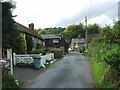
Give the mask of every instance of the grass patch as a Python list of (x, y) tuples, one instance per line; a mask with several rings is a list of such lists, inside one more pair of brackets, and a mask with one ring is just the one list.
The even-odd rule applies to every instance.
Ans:
[(8, 73), (8, 72), (3, 70), (2, 73), (2, 90), (8, 90), (9, 89), (14, 90), (18, 90), (23, 84), (23, 82), (21, 81), (19, 81), (19, 85), (18, 86), (15, 82), (16, 78), (12, 75)]
[(94, 84), (96, 88), (118, 88), (117, 84), (112, 82), (111, 81), (111, 77), (109, 76), (106, 77), (110, 80), (106, 80), (108, 81), (104, 80), (107, 78), (104, 76), (109, 74), (109, 75), (111, 74), (107, 73), (111, 71), (109, 67), (108, 68), (108, 64), (107, 66), (105, 62), (101, 62), (93, 61), (90, 60), (91, 63), (92, 61), (92, 76)]
[[(96, 44), (91, 44), (89, 45), (89, 49), (87, 53), (84, 54), (88, 57), (88, 58), (92, 64), (92, 75), (94, 84), (96, 88), (118, 88), (119, 84), (119, 79), (118, 81), (117, 73), (113, 70), (112, 69), (110, 65), (103, 60), (103, 56), (107, 55), (106, 54), (106, 52), (110, 51), (111, 48), (115, 46), (114, 45), (110, 48), (109, 49), (107, 45), (98, 44), (94, 43)], [(109, 60), (112, 58), (107, 59)], [(116, 65), (117, 67), (117, 64)]]
[(104, 87), (103, 78), (105, 74), (106, 72), (107, 74), (108, 69), (106, 65), (104, 64), (106, 63), (100, 62), (92, 61), (92, 74), (94, 83), (97, 88), (99, 88)]

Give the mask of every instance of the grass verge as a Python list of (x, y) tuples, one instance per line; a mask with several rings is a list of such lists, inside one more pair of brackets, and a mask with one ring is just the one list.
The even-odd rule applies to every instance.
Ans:
[(23, 82), (21, 81), (19, 81), (19, 85), (18, 86), (15, 82), (16, 78), (12, 75), (10, 74), (6, 71), (2, 71), (2, 90), (10, 90), (8, 89), (14, 90), (18, 90), (23, 84)]
[(94, 84), (96, 88), (118, 88), (118, 80), (116, 78), (118, 77), (114, 77), (116, 76), (114, 75), (118, 73), (114, 72), (113, 71), (109, 65), (102, 59), (105, 53), (108, 51), (105, 47), (105, 45), (103, 49), (103, 46), (98, 44), (97, 45), (93, 44), (90, 44), (89, 47), (89, 49), (87, 53), (85, 53), (85, 54), (90, 61), (92, 65), (92, 75)]

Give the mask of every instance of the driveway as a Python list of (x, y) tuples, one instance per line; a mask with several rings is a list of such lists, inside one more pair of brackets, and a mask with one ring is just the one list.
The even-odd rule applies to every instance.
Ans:
[[(30, 79), (25, 83), (23, 87), (26, 88), (92, 88), (94, 87), (92, 81), (90, 65), (89, 61), (81, 54), (77, 52), (71, 52), (58, 62), (55, 63), (50, 67), (40, 74), (35, 77), (34, 77)], [(30, 75), (29, 73), (28, 76)]]

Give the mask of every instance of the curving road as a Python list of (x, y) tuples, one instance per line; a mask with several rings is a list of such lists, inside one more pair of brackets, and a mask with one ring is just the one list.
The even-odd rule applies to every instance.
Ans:
[(94, 87), (92, 81), (90, 65), (89, 61), (81, 54), (76, 52), (71, 52), (58, 62), (54, 63), (51, 67), (46, 70), (46, 71), (39, 75), (37, 77), (30, 80), (26, 83), (25, 82), (24, 88), (92, 88)]

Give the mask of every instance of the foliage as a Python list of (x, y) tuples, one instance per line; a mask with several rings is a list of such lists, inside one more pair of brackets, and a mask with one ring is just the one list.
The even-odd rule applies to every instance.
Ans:
[(81, 53), (84, 53), (85, 49), (84, 45), (83, 47), (82, 45), (79, 49), (80, 54)]
[(14, 48), (14, 44), (15, 45), (14, 41), (17, 39), (13, 37), (17, 37), (18, 31), (15, 29), (13, 17), (11, 11), (12, 13), (11, 9), (12, 11), (15, 7), (15, 5), (10, 2), (2, 2), (2, 31), (3, 29), (2, 34), (3, 42), (2, 40), (3, 44), (2, 42), (3, 45), (2, 45), (4, 49), (11, 48), (15, 49)]
[(38, 54), (41, 52), (41, 45), (42, 44), (38, 43), (36, 45), (35, 53), (39, 53)]
[(101, 28), (100, 32), (100, 36), (98, 40), (104, 43), (109, 44), (113, 44), (111, 43), (118, 44), (120, 43), (120, 29), (118, 29), (120, 25), (119, 26), (120, 23), (116, 21), (114, 21), (114, 23), (113, 27), (109, 26), (108, 26)]
[(95, 34), (99, 33), (99, 29), (100, 29), (99, 25), (97, 25), (96, 23), (92, 25), (90, 24), (88, 25), (87, 30), (88, 34)]
[(19, 84), (21, 85), (17, 85), (15, 82), (15, 77), (9, 74), (8, 73), (7, 71), (3, 70), (2, 71), (2, 90), (9, 90), (11, 87), (12, 90), (16, 90), (21, 87), (22, 83)]
[(53, 28), (46, 28), (42, 29), (40, 28), (37, 30), (35, 31), (39, 34), (61, 34), (62, 31), (63, 33), (64, 28), (58, 27), (59, 28), (55, 27)]
[(54, 53), (54, 57), (55, 59), (63, 57), (62, 56), (62, 50), (52, 50), (51, 53)]
[(110, 68), (113, 68), (117, 71), (119, 71), (120, 66), (119, 61), (120, 63), (120, 49), (119, 45), (116, 45), (115, 47), (105, 53), (102, 59), (109, 65), (112, 67)]
[(66, 41), (65, 48), (66, 53), (70, 45), (72, 38), (79, 38), (77, 37), (84, 38), (85, 36), (85, 31), (84, 27), (82, 23), (78, 24), (80, 25), (71, 25), (66, 28), (62, 33), (62, 34), (65, 38), (65, 43)]
[(84, 38), (85, 36), (85, 31), (83, 27), (83, 24), (80, 23), (79, 25), (71, 25), (66, 28), (63, 33), (64, 37), (65, 35), (66, 41), (66, 42), (70, 44), (72, 38), (78, 38), (79, 34), (81, 38)]
[[(48, 28), (42, 29), (41, 28), (35, 31), (39, 32), (37, 33), (40, 34), (58, 34), (64, 36), (66, 44), (65, 42), (65, 51), (67, 52), (72, 39), (72, 38), (76, 38), (80, 37), (81, 38), (85, 38), (85, 30), (86, 30), (84, 25), (81, 23), (77, 24), (79, 25), (70, 25), (66, 28), (60, 28), (62, 27), (55, 28), (57, 27), (52, 28)], [(99, 33), (99, 26), (96, 24), (90, 25), (89, 23), (88, 28), (88, 34), (92, 34)]]
[(2, 43), (3, 41), (2, 45), (3, 43), (2, 47), (3, 45), (3, 50), (5, 50), (11, 48), (12, 48), (13, 52), (18, 53), (18, 52), (21, 53), (26, 53), (27, 48), (26, 45), (26, 40), (25, 40), (23, 35), (21, 34), (20, 33), (17, 29), (17, 27), (13, 24), (15, 23), (13, 17), (16, 17), (12, 15), (12, 10), (16, 9), (15, 8), (15, 4), (12, 0), (11, 2), (2, 2), (2, 12), (3, 10), (2, 15), (2, 31), (3, 29), (2, 34), (2, 39), (3, 37)]
[[(108, 51), (109, 52), (111, 52), (111, 49), (112, 51), (114, 47), (117, 47), (117, 45), (112, 45), (112, 46), (101, 43), (92, 43), (90, 44), (89, 45), (89, 49), (87, 53), (88, 58), (89, 58), (92, 63), (92, 72), (93, 80), (97, 88), (107, 88), (105, 87), (109, 88), (108, 87), (110, 88), (117, 87), (117, 81), (114, 81), (119, 79), (116, 77), (117, 73), (119, 72), (114, 72), (115, 74), (110, 73), (108, 72), (113, 72), (113, 69), (110, 67), (112, 66), (107, 63), (106, 64), (106, 60), (110, 60), (112, 59), (108, 59), (104, 60), (104, 56), (105, 58), (107, 53), (109, 57)], [(115, 60), (111, 61), (115, 63), (111, 63), (113, 64), (117, 67), (115, 68), (118, 68), (118, 64), (115, 64), (118, 59), (120, 59), (116, 57), (116, 61)], [(110, 55), (112, 57), (115, 59), (114, 57)], [(117, 78), (116, 80), (115, 77)], [(117, 50), (117, 48), (115, 49)], [(117, 53), (119, 52), (115, 52)], [(112, 75), (116, 75), (114, 76)], [(113, 81), (115, 82), (112, 82)]]
[(41, 44), (39, 43), (36, 44), (36, 49), (40, 49), (41, 48)]
[(106, 62), (104, 62), (90, 61), (92, 62), (92, 74), (94, 83), (97, 88), (103, 88), (108, 84), (104, 84), (103, 82), (103, 78), (106, 72), (107, 73), (108, 72), (108, 68), (106, 64), (104, 63)]
[(15, 52), (20, 54), (21, 52), (21, 54), (26, 53), (27, 47), (26, 40), (23, 34), (21, 33), (20, 32), (17, 38), (16, 43), (17, 44), (15, 50)]
[(42, 55), (46, 55), (47, 51), (41, 51)]
[[(106, 26), (102, 28), (100, 28), (100, 33), (98, 38), (94, 39), (94, 41), (93, 42), (89, 44), (87, 55), (91, 61), (92, 63), (93, 70), (92, 70), (94, 81), (95, 82), (97, 87), (102, 87), (106, 88), (110, 87), (108, 88), (114, 87), (114, 88), (119, 86), (120, 84), (118, 75), (120, 66), (119, 64), (120, 60), (119, 57), (120, 59), (120, 50), (119, 39), (120, 41), (119, 34), (120, 30), (118, 30), (119, 22), (115, 21), (113, 27), (109, 26)], [(103, 70), (100, 69), (103, 67)], [(114, 73), (114, 74), (112, 73), (113, 71)], [(99, 67), (102, 66), (101, 68)], [(99, 74), (102, 73), (104, 74)], [(98, 79), (97, 77), (98, 74)]]
[(34, 44), (31, 36), (27, 35), (26, 36), (27, 49), (27, 53), (31, 53), (34, 46)]

